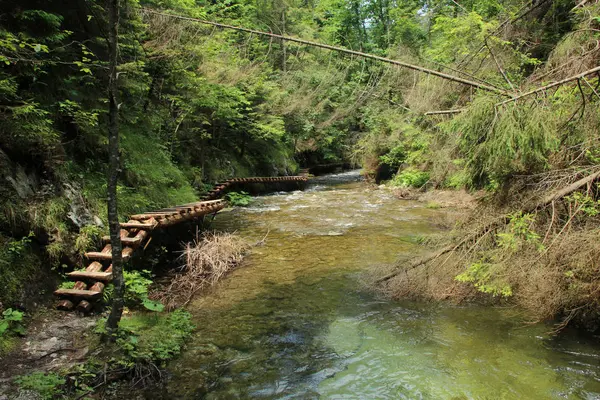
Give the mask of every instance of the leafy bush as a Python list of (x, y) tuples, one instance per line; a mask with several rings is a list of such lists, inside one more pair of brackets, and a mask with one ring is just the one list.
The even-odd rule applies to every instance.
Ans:
[(2, 314), (2, 318), (0, 318), (0, 337), (7, 333), (22, 335), (26, 334), (25, 333), (25, 327), (21, 323), (24, 317), (24, 313), (20, 311), (10, 308), (5, 310)]
[(513, 295), (511, 286), (495, 277), (495, 273), (498, 268), (502, 269), (502, 267), (485, 261), (480, 261), (470, 265), (466, 271), (456, 276), (455, 279), (460, 282), (473, 283), (476, 289), (481, 292), (491, 294), (494, 296), (499, 296), (508, 297)]
[(405, 169), (396, 175), (391, 182), (392, 186), (407, 187), (416, 187), (418, 188), (424, 186), (429, 180), (430, 176), (428, 172), (416, 170), (416, 169), (410, 167)]
[(399, 167), (406, 159), (406, 150), (404, 145), (400, 144), (392, 148), (389, 152), (382, 156), (380, 158), (381, 163), (386, 164), (392, 167)]
[[(125, 291), (125, 301), (126, 305), (133, 307), (141, 305), (146, 309), (152, 311), (160, 312), (164, 310), (164, 306), (159, 302), (151, 300), (148, 296), (149, 292), (149, 286), (154, 282), (149, 277), (151, 272), (144, 270), (142, 271), (124, 271)], [(114, 286), (111, 284), (104, 289), (103, 298), (105, 302), (109, 302), (113, 294)]]
[(248, 206), (252, 201), (252, 197), (246, 192), (242, 191), (240, 192), (229, 192), (226, 196), (227, 199), (232, 206), (239, 206), (243, 207)]

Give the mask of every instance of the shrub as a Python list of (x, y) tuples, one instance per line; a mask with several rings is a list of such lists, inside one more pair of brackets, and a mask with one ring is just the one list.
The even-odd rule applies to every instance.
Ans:
[(24, 317), (24, 313), (20, 311), (9, 308), (2, 313), (2, 318), (0, 318), (0, 337), (8, 333), (23, 335), (25, 334), (25, 327), (21, 323)]
[(416, 187), (418, 188), (424, 186), (429, 180), (430, 176), (428, 172), (422, 171), (410, 167), (405, 169), (396, 175), (391, 182), (393, 186), (406, 187)]
[[(154, 282), (149, 277), (151, 272), (144, 270), (142, 271), (124, 271), (125, 291), (125, 302), (128, 306), (133, 307), (141, 305), (147, 310), (160, 312), (163, 311), (164, 307), (161, 303), (150, 299), (148, 296), (149, 292), (149, 286)], [(114, 287), (110, 285), (105, 288), (103, 296), (105, 302), (109, 302), (113, 294)]]
[(240, 206), (244, 207), (249, 205), (252, 201), (252, 197), (246, 192), (243, 191), (239, 192), (231, 192), (226, 195), (226, 197), (229, 202), (232, 206)]

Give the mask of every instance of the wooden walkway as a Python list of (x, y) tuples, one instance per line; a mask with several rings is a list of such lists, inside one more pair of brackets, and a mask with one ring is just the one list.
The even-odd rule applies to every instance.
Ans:
[[(309, 179), (305, 176), (278, 177), (236, 178), (217, 185), (205, 198), (207, 200), (130, 216), (129, 222), (121, 223), (120, 235), (123, 247), (122, 254), (124, 263), (133, 255), (134, 251), (148, 241), (153, 230), (168, 227), (182, 222), (192, 220), (210, 214), (215, 214), (227, 205), (226, 201), (218, 199), (234, 186), (252, 183), (297, 182), (305, 182)], [(90, 262), (85, 270), (71, 272), (66, 275), (75, 282), (73, 289), (58, 289), (53, 293), (61, 299), (57, 305), (58, 309), (69, 311), (75, 309), (84, 312), (89, 312), (93, 306), (93, 302), (100, 299), (105, 286), (112, 278), (112, 259), (110, 237), (106, 236), (102, 239), (106, 243), (100, 252), (88, 252), (84, 255)]]
[(231, 179), (219, 184), (215, 185), (214, 189), (209, 192), (205, 199), (208, 200), (216, 199), (221, 197), (229, 190), (236, 186), (241, 186), (246, 184), (259, 183), (266, 183), (299, 182), (306, 182), (309, 178), (306, 176), (286, 176), (282, 177), (262, 177), (240, 178)]

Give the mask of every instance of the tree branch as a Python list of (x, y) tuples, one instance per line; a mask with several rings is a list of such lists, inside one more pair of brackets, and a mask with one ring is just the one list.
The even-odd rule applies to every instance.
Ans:
[(600, 65), (594, 68), (583, 72), (574, 76), (569, 77), (559, 81), (546, 85), (514, 97), (498, 103), (495, 106), (497, 107), (506, 104), (510, 102), (515, 101), (530, 95), (545, 91), (545, 90), (568, 83), (575, 80), (578, 80), (586, 76), (600, 71)]

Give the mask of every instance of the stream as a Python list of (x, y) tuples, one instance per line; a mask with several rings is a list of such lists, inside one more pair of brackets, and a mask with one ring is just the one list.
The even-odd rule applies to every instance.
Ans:
[(428, 209), (423, 203), (396, 199), (390, 191), (373, 189), (361, 182), (357, 170), (313, 179), (308, 190), (257, 197), (251, 207), (218, 214), (212, 225), (215, 230), (236, 232), (250, 242), (257, 242), (266, 237), (264, 245), (254, 247), (241, 266), (209, 292), (188, 305), (198, 328), (182, 355), (169, 365), (170, 377), (164, 387), (145, 394), (148, 398), (165, 399), (600, 399), (600, 348), (596, 339), (573, 331), (555, 338), (547, 333), (552, 326), (526, 324), (515, 318), (515, 310), (471, 306), (467, 307), (391, 301), (379, 298), (363, 285), (364, 272), (380, 264), (394, 262), (399, 256), (421, 252), (418, 239), (441, 231), (436, 224), (447, 210)]

